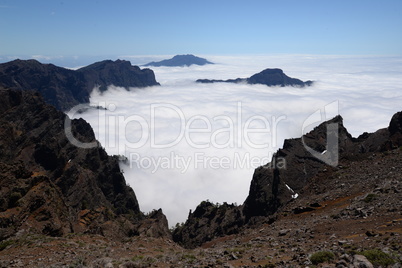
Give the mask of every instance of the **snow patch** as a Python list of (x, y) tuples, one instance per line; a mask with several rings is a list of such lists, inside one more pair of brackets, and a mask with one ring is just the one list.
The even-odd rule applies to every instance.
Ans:
[(294, 193), (296, 192), (292, 189), (286, 184), (284, 185), (293, 193), (292, 198), (295, 199), (298, 197), (298, 193)]

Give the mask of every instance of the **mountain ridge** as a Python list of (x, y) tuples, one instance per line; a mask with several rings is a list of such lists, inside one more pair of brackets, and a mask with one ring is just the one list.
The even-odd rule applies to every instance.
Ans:
[(16, 60), (0, 64), (0, 84), (5, 88), (12, 88), (20, 90), (38, 90), (42, 95), (46, 102), (56, 107), (58, 110), (65, 111), (70, 109), (76, 105), (84, 103), (89, 103), (89, 97), (94, 87), (99, 87), (100, 91), (105, 91), (109, 85), (124, 87), (127, 89), (130, 87), (143, 87), (159, 85), (156, 81), (153, 71), (149, 69), (141, 69), (137, 66), (132, 66), (129, 61), (119, 60), (114, 61), (108, 60), (98, 62), (76, 70), (71, 70), (51, 64), (43, 64), (36, 60)]

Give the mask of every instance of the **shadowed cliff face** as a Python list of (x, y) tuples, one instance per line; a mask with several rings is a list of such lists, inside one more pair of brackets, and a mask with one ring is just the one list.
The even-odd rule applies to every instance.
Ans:
[(0, 85), (6, 88), (13, 88), (21, 90), (36, 90), (40, 92), (46, 102), (63, 111), (67, 110), (80, 103), (88, 103), (90, 94), (95, 86), (99, 87), (101, 91), (105, 91), (109, 85), (113, 85), (126, 88), (133, 87), (143, 87), (159, 85), (156, 81), (153, 71), (149, 69), (141, 69), (136, 66), (132, 66), (130, 62), (121, 60), (113, 61), (109, 60), (98, 62), (75, 71), (56, 66), (52, 64), (42, 64), (35, 60), (16, 60), (6, 63), (0, 64)]
[[(39, 94), (29, 91), (5, 90), (0, 88), (0, 240), (18, 233), (37, 233), (58, 236), (73, 232), (102, 234), (106, 236), (119, 238), (139, 234), (139, 226), (144, 217), (140, 210), (134, 191), (127, 185), (120, 170), (117, 157), (108, 156), (102, 147), (83, 149), (74, 146), (67, 140), (64, 130), (64, 122), (66, 115), (49, 105), (45, 104)], [(96, 142), (91, 126), (82, 119), (72, 120), (71, 129), (77, 139), (84, 142)], [(156, 235), (168, 235), (166, 219), (160, 210), (159, 215), (150, 218), (147, 228), (160, 229)]]
[[(388, 128), (378, 130), (374, 133), (364, 133), (357, 138), (352, 138), (344, 126), (342, 117), (338, 116), (321, 124), (300, 138), (284, 140), (283, 148), (278, 150), (273, 157), (272, 162), (255, 170), (250, 187), (249, 194), (242, 206), (214, 205), (208, 202), (202, 202), (190, 216), (183, 226), (178, 227), (173, 234), (173, 238), (185, 247), (194, 248), (217, 237), (240, 232), (245, 225), (254, 225), (260, 223), (269, 223), (275, 221), (277, 212), (297, 198), (313, 192), (319, 195), (321, 190), (327, 184), (321, 177), (328, 179), (322, 172), (335, 172), (339, 168), (328, 165), (315, 157), (307, 150), (306, 146), (326, 155), (328, 136), (333, 134), (327, 129), (332, 124), (337, 124), (337, 135), (339, 159), (340, 163), (345, 163), (365, 161), (375, 152), (380, 152), (397, 149), (402, 145), (402, 112), (398, 112), (392, 118)], [(305, 208), (295, 209), (294, 213), (309, 211)]]

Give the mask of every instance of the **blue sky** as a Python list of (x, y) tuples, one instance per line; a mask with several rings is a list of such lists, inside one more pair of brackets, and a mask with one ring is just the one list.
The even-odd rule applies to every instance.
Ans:
[(373, 1), (369, 0), (328, 1), (324, 0), (238, 1), (234, 0), (194, 1), (162, 1), (138, 0), (126, 1), (122, 0), (108, 1), (104, 0), (66, 1), (42, 0), (0, 0), (0, 56), (9, 55), (84, 56), (157, 55), (190, 53), (220, 55), (235, 54), (259, 54), (280, 53), (303, 54), (349, 54), (402, 55), (402, 1), (398, 0)]

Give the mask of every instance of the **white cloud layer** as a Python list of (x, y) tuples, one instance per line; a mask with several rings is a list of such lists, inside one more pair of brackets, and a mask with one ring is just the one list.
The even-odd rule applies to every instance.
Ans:
[[(127, 165), (122, 165), (127, 182), (133, 187), (139, 201), (141, 209), (145, 212), (161, 207), (168, 218), (170, 225), (185, 221), (189, 210), (194, 208), (202, 201), (208, 199), (214, 202), (243, 202), (248, 194), (250, 182), (255, 168), (270, 161), (273, 152), (282, 147), (284, 138), (301, 137), (303, 122), (313, 113), (336, 100), (339, 104), (339, 113), (343, 116), (345, 125), (352, 135), (356, 136), (365, 131), (371, 132), (387, 126), (392, 115), (402, 109), (402, 57), (375, 57), (288, 55), (268, 56), (206, 56), (214, 65), (183, 67), (152, 67), (161, 86), (128, 91), (113, 87), (103, 94), (96, 91), (91, 95), (91, 104), (105, 106), (110, 111), (90, 110), (80, 115), (92, 125), (98, 138), (109, 154), (124, 154), (129, 160)], [(291, 77), (316, 81), (315, 85), (306, 88), (278, 87), (267, 87), (263, 85), (229, 84), (225, 83), (207, 84), (198, 84), (193, 81), (200, 78), (225, 79), (250, 76), (267, 68), (280, 68)]]

